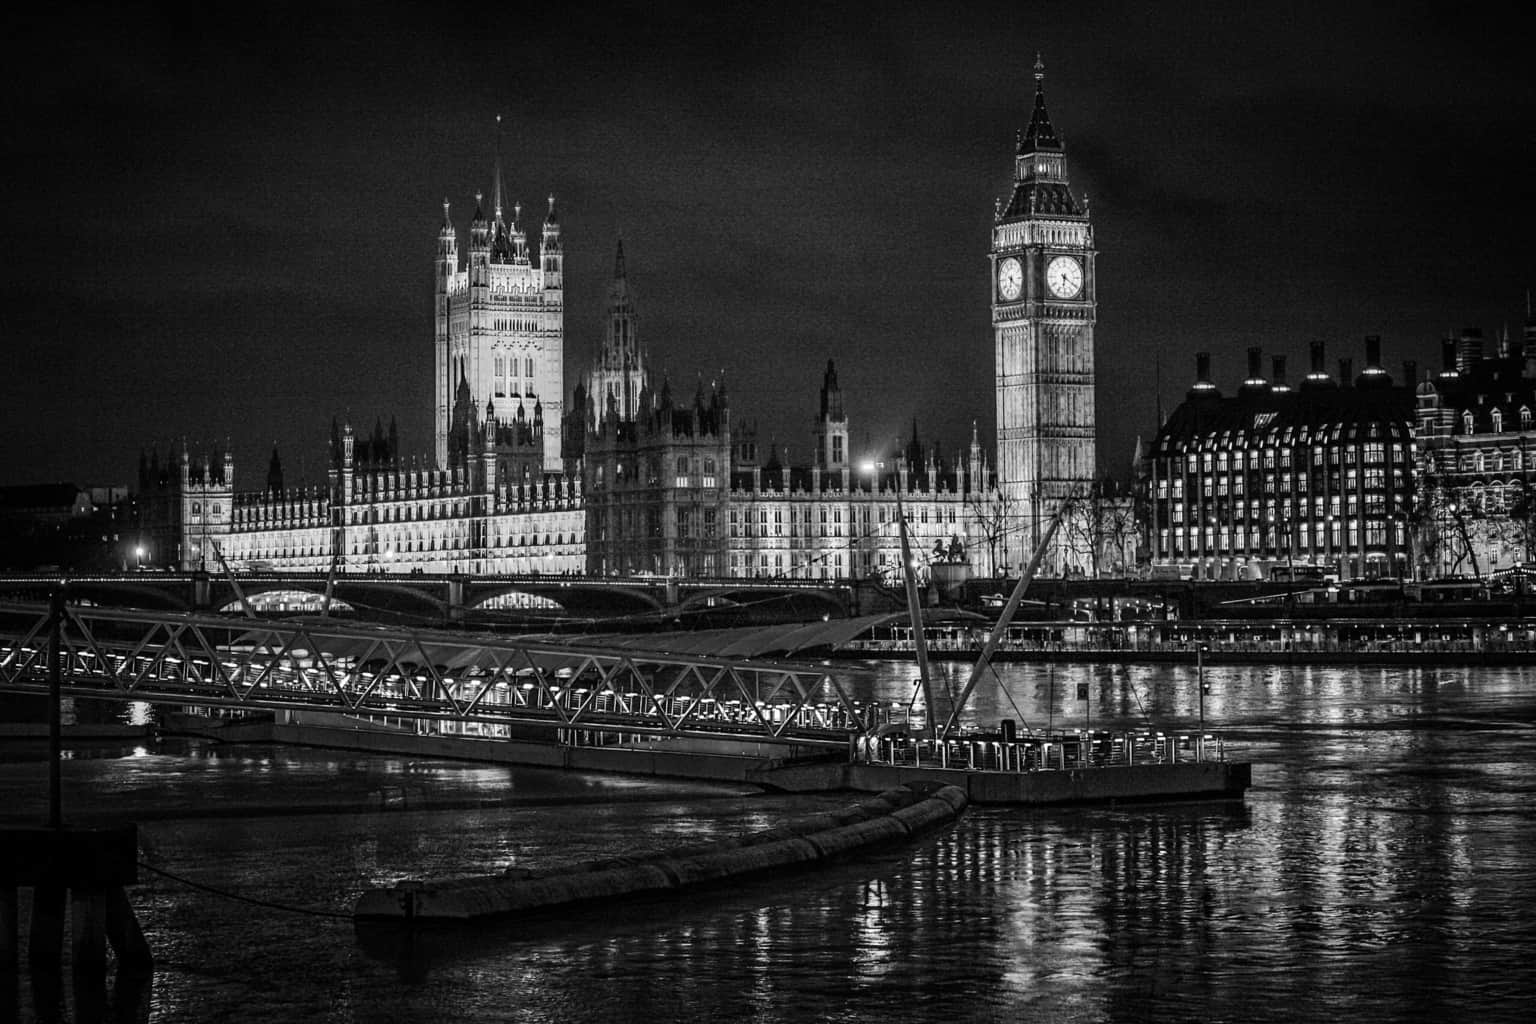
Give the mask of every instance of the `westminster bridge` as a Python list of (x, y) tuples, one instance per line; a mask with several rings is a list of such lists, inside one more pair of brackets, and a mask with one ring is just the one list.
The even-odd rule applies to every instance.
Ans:
[(101, 606), (176, 612), (286, 612), (326, 610), (339, 615), (415, 624), (448, 625), (501, 621), (558, 623), (564, 621), (749, 624), (839, 618), (897, 607), (901, 595), (867, 581), (639, 576), (403, 574), (360, 573), (244, 572), (233, 573), (133, 571), (97, 573), (0, 573), (0, 600), (43, 601), (64, 585), (71, 601)]

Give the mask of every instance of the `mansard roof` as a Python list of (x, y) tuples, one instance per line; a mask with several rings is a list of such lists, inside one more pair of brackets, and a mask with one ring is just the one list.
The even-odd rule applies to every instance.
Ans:
[(1242, 394), (1228, 399), (1211, 395), (1190, 397), (1173, 412), (1151, 446), (1154, 457), (1203, 448), (1242, 448), (1258, 444), (1296, 445), (1326, 439), (1347, 441), (1374, 435), (1386, 439), (1407, 440), (1410, 436), (1414, 397), (1412, 387), (1396, 386), (1373, 390), (1349, 388)]
[(1018, 181), (1016, 185), (1009, 204), (1003, 214), (1005, 218), (1021, 217), (1033, 215), (1058, 216), (1083, 216), (1086, 211), (1076, 200), (1067, 184), (1060, 182), (1032, 181)]

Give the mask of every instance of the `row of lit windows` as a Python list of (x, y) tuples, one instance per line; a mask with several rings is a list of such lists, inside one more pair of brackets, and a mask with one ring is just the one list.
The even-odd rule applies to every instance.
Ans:
[[(1490, 415), (1491, 433), (1501, 433), (1504, 429), (1504, 417), (1501, 409), (1492, 409)], [(1519, 411), (1520, 430), (1532, 430), (1532, 411), (1527, 407), (1522, 407)], [(1470, 411), (1465, 411), (1462, 418), (1464, 434), (1476, 434), (1474, 414)]]
[(1314, 529), (1308, 524), (1299, 525), (1290, 537), (1276, 538), (1270, 531), (1220, 530), (1211, 528), (1182, 530), (1177, 528), (1160, 530), (1163, 551), (1178, 555), (1218, 551), (1222, 552), (1237, 551), (1254, 553), (1348, 547), (1358, 546), (1363, 535), (1366, 546), (1383, 547), (1391, 535), (1395, 544), (1400, 547), (1407, 543), (1403, 524), (1365, 523), (1350, 522), (1319, 525)]
[[(1295, 491), (1325, 489), (1331, 492), (1365, 490), (1386, 490), (1393, 482), (1405, 486), (1408, 478), (1406, 473), (1399, 472), (1390, 477), (1384, 468), (1369, 468), (1362, 473), (1356, 469), (1314, 477), (1304, 473), (1293, 475), (1287, 472), (1265, 479), (1253, 490), (1255, 494), (1289, 494)], [(1208, 477), (1199, 480), (1199, 494), (1205, 498), (1233, 496), (1241, 498), (1247, 495), (1249, 490), (1242, 477)], [(1155, 495), (1159, 498), (1182, 498), (1186, 496), (1186, 477), (1176, 477), (1171, 480), (1158, 479)], [(1195, 480), (1190, 479), (1190, 490), (1194, 489)]]
[[(785, 556), (781, 553), (772, 554), (764, 553), (755, 556), (751, 553), (739, 553), (733, 552), (730, 557), (730, 570), (732, 576), (755, 575), (785, 575)], [(817, 578), (824, 579), (842, 577), (844, 562), (843, 554), (838, 552), (825, 559), (820, 559), (813, 563), (792, 564), (788, 575), (794, 578)]]
[[(1327, 497), (1317, 496), (1292, 500), (1282, 506), (1272, 499), (1262, 504), (1258, 501), (1227, 503), (1216, 506), (1191, 506), (1188, 521), (1194, 521), (1200, 517), (1220, 516), (1225, 519), (1277, 522), (1298, 521), (1305, 518), (1321, 519), (1328, 515), (1353, 514), (1363, 507), (1367, 514), (1385, 514), (1388, 505), (1385, 493), (1341, 495), (1336, 493)], [(1178, 523), (1186, 521), (1186, 503), (1176, 499), (1161, 504), (1169, 522)]]
[(1465, 472), (1519, 472), (1525, 469), (1536, 470), (1536, 452), (1526, 453), (1515, 451), (1483, 453), (1479, 452), (1463, 452), (1460, 459), (1460, 469)]
[[(1292, 449), (1266, 449), (1249, 451), (1244, 450), (1192, 452), (1169, 458), (1169, 472), (1178, 472), (1182, 461), (1184, 471), (1190, 474), (1233, 470), (1250, 472), (1262, 469), (1291, 468), (1293, 464)], [(1314, 466), (1359, 462), (1369, 465), (1378, 465), (1389, 461), (1407, 463), (1411, 456), (1411, 446), (1371, 442), (1353, 447), (1316, 447), (1296, 451), (1296, 462), (1304, 465), (1309, 461)]]

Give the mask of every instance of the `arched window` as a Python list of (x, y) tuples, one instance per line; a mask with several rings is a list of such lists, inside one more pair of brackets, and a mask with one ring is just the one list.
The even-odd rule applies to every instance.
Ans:
[(1491, 413), (1492, 432), (1497, 433), (1501, 433), (1503, 429), (1503, 419), (1502, 410), (1494, 409)]
[(1464, 433), (1469, 434), (1474, 433), (1474, 418), (1471, 411), (1466, 411), (1463, 415), (1463, 421)]

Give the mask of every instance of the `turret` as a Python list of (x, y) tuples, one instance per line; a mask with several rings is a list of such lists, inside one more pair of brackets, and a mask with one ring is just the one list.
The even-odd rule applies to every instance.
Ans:
[(848, 464), (848, 425), (834, 363), (830, 358), (827, 363), (820, 395), (820, 410), (815, 426), (815, 465), (835, 475), (845, 475)]
[(274, 444), (268, 470), (266, 488), (267, 492), (275, 497), (281, 497), (285, 491), (281, 462), (276, 444)]
[(555, 197), (552, 193), (548, 198), (548, 210), (543, 223), (540, 250), (542, 268), (544, 272), (544, 287), (546, 292), (559, 292), (563, 287), (563, 253)]
[(967, 459), (967, 475), (969, 482), (969, 487), (972, 492), (981, 492), (984, 488), (984, 483), (982, 479), (984, 459), (977, 423), (973, 419), (973, 429)]
[(448, 278), (457, 267), (457, 238), (456, 231), (452, 224), (450, 202), (446, 197), (442, 202), (443, 220), (438, 237), (436, 257), (437, 278), (439, 291), (446, 291)]
[(483, 266), (489, 262), (489, 256), (491, 237), (491, 226), (485, 215), (483, 208), (483, 194), (477, 191), (475, 195), (475, 209), (470, 228), (470, 267)]

